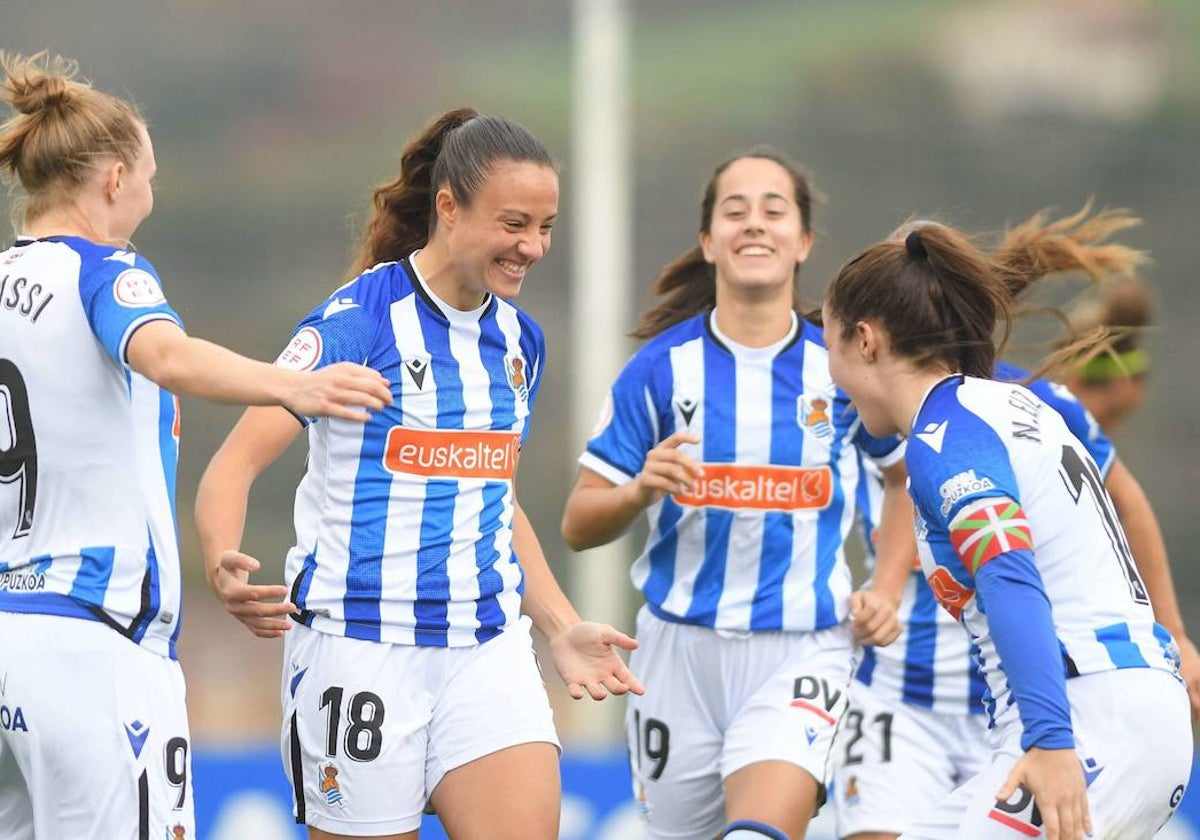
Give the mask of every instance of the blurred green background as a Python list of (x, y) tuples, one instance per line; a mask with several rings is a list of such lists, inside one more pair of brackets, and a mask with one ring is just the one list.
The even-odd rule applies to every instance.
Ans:
[[(658, 270), (695, 241), (701, 189), (717, 162), (749, 145), (772, 142), (807, 167), (827, 199), (816, 211), (817, 245), (803, 277), (805, 296), (816, 300), (841, 263), (912, 215), (937, 215), (972, 230), (995, 230), (1047, 205), (1071, 212), (1093, 195), (1100, 205), (1128, 207), (1146, 221), (1126, 238), (1155, 257), (1146, 277), (1158, 293), (1160, 326), (1147, 340), (1155, 361), (1150, 399), (1116, 443), (1158, 509), (1170, 550), (1185, 619), (1200, 629), (1200, 574), (1190, 552), (1200, 540), (1195, 498), (1200, 481), (1200, 393), (1193, 366), (1200, 356), (1194, 267), (1200, 172), (1200, 4), (1192, 0), (848, 0), (843, 3), (692, 0), (631, 0), (634, 250), (639, 309)], [(159, 270), (170, 298), (192, 332), (262, 359), (274, 359), (296, 321), (341, 281), (374, 183), (394, 176), (403, 140), (440, 111), (464, 103), (523, 122), (564, 161), (562, 211), (552, 252), (527, 280), (520, 304), (546, 327), (550, 361), (521, 475), (522, 501), (568, 589), (574, 563), (557, 533), (562, 502), (574, 480), (574, 458), (581, 446), (569, 429), (568, 267), (573, 234), (570, 146), (571, 4), (563, 0), (446, 0), (422, 4), (389, 0), (176, 0), (0, 0), (0, 48), (25, 54), (44, 49), (74, 57), (98, 87), (136, 100), (150, 119), (159, 166), (156, 209), (134, 241)], [(222, 611), (203, 584), (190, 514), (199, 475), (239, 412), (186, 399), (178, 502), (188, 588), (182, 651), (197, 738), (221, 742), (277, 732), (278, 645), (254, 639)], [(299, 444), (256, 487), (245, 546), (277, 578), (291, 535), (291, 494), (303, 465)], [(629, 615), (603, 617), (629, 626)]]

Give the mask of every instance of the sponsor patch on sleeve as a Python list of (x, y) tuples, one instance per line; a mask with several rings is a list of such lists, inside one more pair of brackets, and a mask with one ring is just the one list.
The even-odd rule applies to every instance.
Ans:
[(977, 477), (973, 469), (956, 474), (947, 480), (940, 486), (939, 491), (942, 501), (940, 510), (943, 516), (948, 516), (951, 510), (958, 501), (971, 495), (995, 489), (995, 484), (987, 477)]
[(950, 523), (950, 537), (957, 554), (972, 575), (976, 574), (980, 567), (1002, 553), (1021, 549), (1032, 550), (1033, 542), (1030, 527), (1023, 511), (1018, 503), (1006, 497), (981, 499), (964, 507)]
[(283, 368), (300, 371), (310, 370), (314, 368), (321, 358), (322, 348), (322, 340), (319, 332), (312, 327), (305, 327), (297, 333), (275, 361), (275, 365)]
[(154, 306), (164, 303), (166, 299), (155, 277), (142, 269), (132, 268), (121, 272), (114, 281), (113, 292), (115, 300), (123, 306), (141, 308)]

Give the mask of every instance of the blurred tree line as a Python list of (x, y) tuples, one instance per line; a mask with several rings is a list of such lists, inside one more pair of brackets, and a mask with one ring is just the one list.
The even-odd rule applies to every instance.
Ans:
[[(972, 230), (995, 230), (1048, 205), (1070, 212), (1093, 195), (1100, 206), (1128, 207), (1147, 222), (1127, 238), (1156, 260), (1146, 275), (1159, 300), (1159, 328), (1147, 341), (1154, 358), (1152, 389), (1145, 408), (1116, 442), (1162, 517), (1186, 620), (1200, 629), (1200, 578), (1189, 552), (1200, 539), (1193, 494), (1199, 481), (1200, 393), (1190, 366), (1200, 355), (1200, 296), (1190, 287), (1200, 169), (1200, 5), (1188, 0), (993, 0), (965, 5), (943, 0), (761, 0), (732, 4), (709, 0), (630, 0), (633, 34), (635, 264), (640, 302), (660, 268), (696, 241), (701, 190), (716, 164), (737, 150), (765, 142), (777, 146), (809, 169), (827, 199), (816, 209), (817, 245), (802, 277), (806, 296), (816, 301), (841, 263), (912, 215), (937, 216)], [(439, 3), (297, 0), (158, 2), (143, 0), (5, 0), (0, 6), (0, 48), (25, 53), (47, 49), (77, 58), (84, 76), (141, 104), (151, 124), (159, 167), (155, 211), (134, 242), (155, 264), (190, 331), (262, 359), (274, 358), (300, 317), (341, 282), (375, 182), (394, 176), (402, 142), (438, 112), (465, 103), (527, 124), (564, 162), (562, 208), (570, 208), (570, 4), (559, 0), (445, 0)], [(550, 254), (529, 276), (520, 302), (546, 329), (550, 358), (521, 475), (521, 497), (552, 560), (568, 584), (571, 574), (557, 526), (582, 441), (569, 439), (566, 398), (571, 354), (566, 294), (573, 220), (563, 212)], [(221, 660), (204, 643), (239, 629), (212, 625), (213, 600), (204, 589), (190, 511), (199, 474), (240, 412), (186, 400), (178, 507), (193, 619), (184, 626), (184, 663)], [(244, 548), (264, 561), (266, 577), (278, 576), (291, 533), (291, 495), (303, 467), (299, 444), (256, 487)], [(214, 679), (232, 688), (240, 675)]]

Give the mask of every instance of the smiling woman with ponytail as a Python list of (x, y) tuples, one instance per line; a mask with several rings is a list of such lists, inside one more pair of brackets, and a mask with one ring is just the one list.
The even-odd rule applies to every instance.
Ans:
[[(229, 610), (259, 637), (285, 635), (283, 758), (294, 789), (296, 816), (315, 840), (344, 837), (415, 838), (426, 805), (435, 809), (450, 836), (470, 840), (501, 837), (557, 839), (560, 809), (557, 740), (544, 684), (531, 648), (530, 623), (547, 637), (554, 665), (576, 700), (643, 690), (615, 651), (636, 643), (610, 626), (581, 620), (559, 587), (516, 495), (516, 465), (544, 374), (545, 343), (541, 328), (513, 304), (530, 270), (548, 250), (558, 209), (558, 173), (551, 155), (526, 129), (507, 119), (460, 107), (432, 120), (401, 152), (399, 175), (375, 189), (369, 221), (346, 283), (300, 322), (282, 359), (316, 369), (343, 359), (360, 360), (392, 381), (395, 403), (361, 429), (338, 423), (313, 423), (284, 411), (248, 411), (207, 468), (197, 498), (196, 520), (212, 586)], [(270, 603), (244, 579), (259, 563), (238, 551), (252, 483), (307, 426), (308, 469), (296, 492), (295, 541), (286, 561), (287, 601)], [(319, 774), (336, 770), (335, 800)]]

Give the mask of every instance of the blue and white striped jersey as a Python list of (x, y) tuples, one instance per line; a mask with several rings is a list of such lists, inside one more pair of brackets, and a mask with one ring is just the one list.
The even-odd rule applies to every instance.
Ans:
[(348, 360), (380, 371), (392, 385), (393, 404), (364, 423), (325, 418), (309, 425), (309, 462), (295, 499), (296, 545), (287, 553), (286, 576), (305, 624), (324, 632), (370, 640), (426, 646), (467, 646), (489, 640), (518, 618), (524, 578), (513, 549), (514, 484), (518, 457), (540, 382), (545, 342), (539, 326), (509, 303), (491, 296), (475, 311), (461, 312), (438, 300), (408, 260), (377, 265), (334, 293), (301, 322), (277, 364), (306, 370)]
[(879, 440), (867, 434), (846, 396), (834, 387), (828, 371), (828, 355), (818, 329), (797, 318), (791, 333), (777, 345), (756, 349), (739, 346), (719, 333), (712, 312), (685, 320), (652, 339), (630, 359), (612, 388), (599, 424), (579, 462), (617, 485), (630, 481), (642, 470), (648, 451), (677, 431), (687, 429), (701, 437), (701, 444), (682, 447), (706, 472), (691, 494), (666, 497), (648, 509), (649, 537), (630, 573), (652, 612), (666, 620), (736, 631), (780, 630), (810, 631), (835, 625), (845, 617), (852, 585), (842, 546), (853, 521), (861, 451), (886, 466), (902, 458), (903, 444), (898, 438)]
[(1017, 712), (1006, 672), (1017, 664), (1000, 662), (990, 630), (987, 605), (976, 591), (975, 575), (997, 556), (1023, 552), (1032, 556), (1037, 580), (1027, 582), (1042, 588), (1053, 612), (1053, 626), (1066, 677), (1131, 667), (1148, 667), (1176, 673), (1179, 653), (1169, 634), (1155, 622), (1150, 602), (1094, 460), (1059, 415), (1028, 389), (1015, 384), (953, 375), (933, 387), (916, 416), (906, 455), (916, 513), (916, 530), (922, 567), (938, 600), (965, 625), (986, 684), (983, 700), (994, 726), (1016, 722)]
[(181, 322), (164, 297), (154, 267), (135, 253), (64, 236), (38, 240), (22, 239), (0, 255), (0, 611), (57, 615), (102, 621), (153, 652), (174, 658), (180, 611), (180, 566), (174, 504), (179, 431), (178, 406), (174, 396), (129, 368), (125, 355), (129, 339), (140, 326), (159, 319)]
[[(898, 611), (903, 631), (892, 644), (882, 648), (863, 647), (863, 659), (856, 676), (859, 681), (875, 687), (884, 697), (944, 714), (983, 713), (984, 681), (970, 652), (970, 640), (947, 610), (940, 608), (918, 565), (905, 588)], [(1064, 419), (1069, 430), (1080, 440), (1099, 467), (1102, 478), (1106, 476), (1116, 455), (1112, 444), (1080, 402), (1065, 386), (1043, 379), (1035, 379), (1027, 386)], [(870, 536), (879, 521), (882, 499), (882, 478), (868, 461), (863, 466), (869, 477), (861, 483), (859, 509), (869, 563), (874, 559)], [(1007, 382), (1022, 382), (1029, 373), (1006, 362), (997, 362), (994, 378)]]

